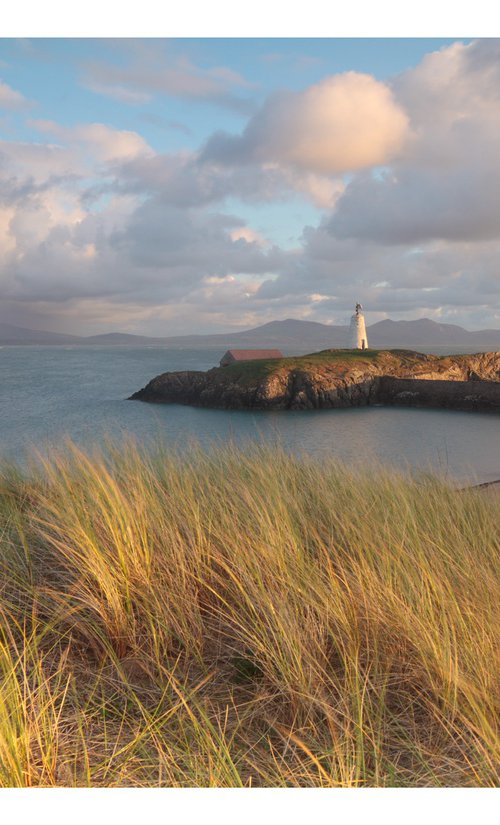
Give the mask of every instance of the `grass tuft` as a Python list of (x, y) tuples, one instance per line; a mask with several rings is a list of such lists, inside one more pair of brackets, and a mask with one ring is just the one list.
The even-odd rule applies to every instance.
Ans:
[(22, 473), (4, 465), (0, 480), (0, 786), (208, 786), (225, 787), (494, 786), (498, 780), (498, 686), (495, 681), (498, 619), (498, 552), (500, 545), (499, 501), (475, 491), (455, 491), (438, 478), (400, 474), (377, 466), (360, 471), (331, 460), (320, 462), (291, 456), (277, 447), (219, 448), (206, 452), (193, 446), (182, 455), (162, 448), (147, 453), (132, 442), (89, 455), (70, 444)]

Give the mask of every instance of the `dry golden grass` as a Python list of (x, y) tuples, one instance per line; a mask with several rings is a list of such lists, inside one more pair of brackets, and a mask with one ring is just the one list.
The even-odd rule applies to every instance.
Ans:
[(378, 468), (357, 473), (336, 462), (292, 458), (278, 448), (219, 448), (207, 453), (193, 447), (180, 456), (160, 448), (152, 455), (130, 443), (88, 456), (69, 444), (49, 461), (21, 473), (6, 465), (0, 477), (0, 786), (493, 786), (498, 778), (496, 659), (498, 618), (499, 499), (471, 491), (458, 493), (436, 478), (412, 477)]

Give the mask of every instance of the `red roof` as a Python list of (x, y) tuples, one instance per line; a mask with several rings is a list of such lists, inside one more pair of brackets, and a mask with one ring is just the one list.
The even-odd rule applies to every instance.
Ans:
[(253, 360), (271, 358), (282, 358), (283, 356), (282, 351), (275, 349), (231, 349), (226, 352), (224, 357), (229, 355), (236, 361)]

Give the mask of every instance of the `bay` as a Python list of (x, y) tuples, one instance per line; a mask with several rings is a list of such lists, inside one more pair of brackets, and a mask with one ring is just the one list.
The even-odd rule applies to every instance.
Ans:
[(461, 483), (500, 479), (500, 416), (493, 414), (421, 409), (370, 407), (343, 410), (254, 412), (198, 409), (177, 405), (151, 405), (126, 399), (156, 375), (169, 370), (206, 369), (217, 364), (222, 352), (211, 350), (173, 350), (157, 347), (56, 347), (12, 346), (0, 348), (0, 457), (23, 463), (33, 448), (47, 455), (68, 436), (80, 446), (89, 448), (110, 436), (116, 440), (131, 434), (141, 444), (153, 443), (159, 439), (177, 449), (183, 449), (192, 441), (206, 447), (217, 442), (243, 444), (253, 441), (279, 442), (286, 450), (318, 456), (331, 455), (353, 463), (379, 461), (403, 468), (407, 467), (435, 471)]

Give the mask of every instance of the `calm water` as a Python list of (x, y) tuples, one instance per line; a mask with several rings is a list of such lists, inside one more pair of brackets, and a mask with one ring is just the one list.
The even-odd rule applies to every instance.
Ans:
[(155, 405), (126, 401), (127, 397), (156, 375), (167, 370), (206, 369), (216, 364), (222, 353), (211, 351), (172, 351), (159, 348), (3, 347), (0, 351), (0, 454), (21, 461), (32, 444), (43, 453), (67, 434), (84, 447), (110, 434), (132, 433), (140, 442), (159, 438), (178, 447), (192, 438), (205, 445), (217, 440), (247, 441), (252, 439), (280, 441), (287, 449), (318, 455), (331, 454), (343, 459), (376, 458), (390, 463), (436, 469), (458, 480), (475, 479), (482, 481), (500, 478), (500, 416), (489, 414), (373, 407), (347, 410), (256, 412), (206, 410), (173, 405)]

